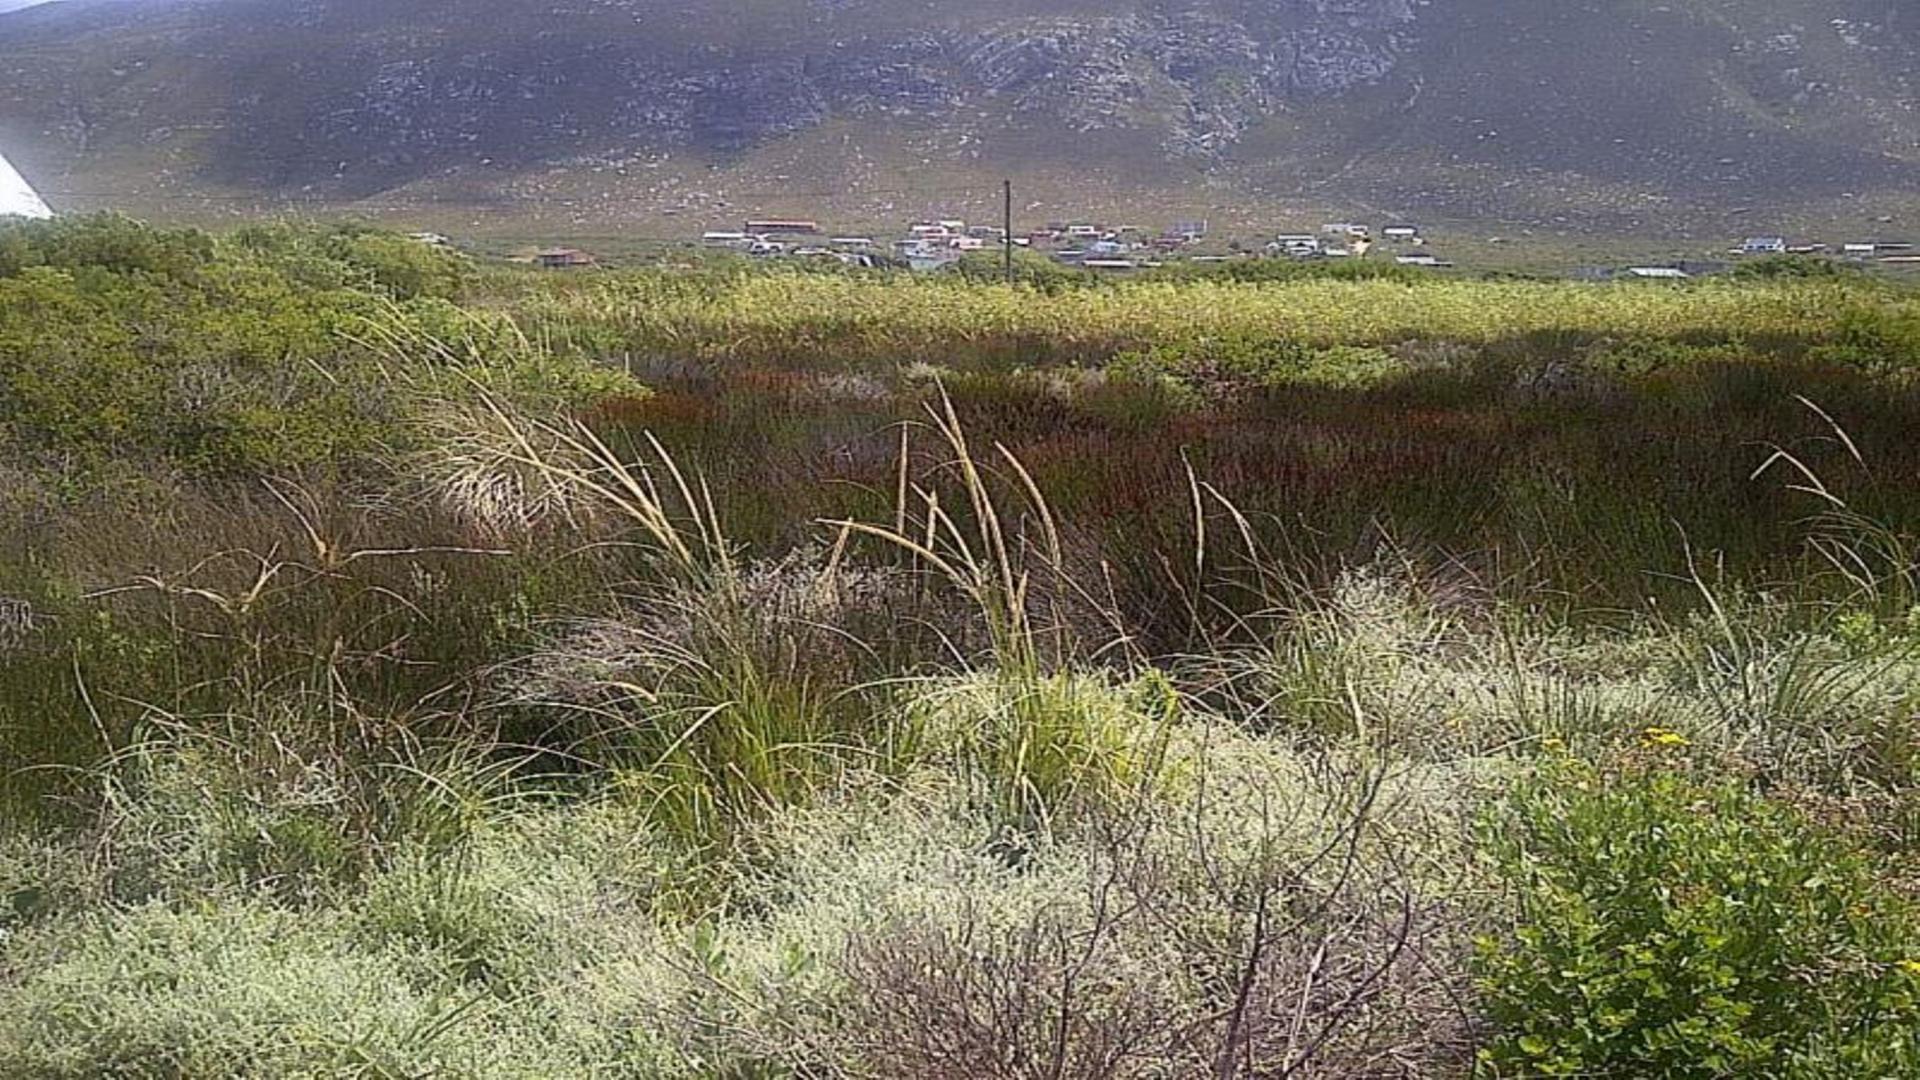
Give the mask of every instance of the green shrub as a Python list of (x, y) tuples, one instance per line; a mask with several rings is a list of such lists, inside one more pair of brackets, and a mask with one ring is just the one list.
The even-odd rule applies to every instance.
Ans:
[(1743, 350), (1733, 345), (1704, 345), (1653, 338), (1636, 338), (1598, 348), (1585, 357), (1585, 365), (1597, 371), (1626, 378), (1640, 378), (1667, 371), (1714, 363), (1737, 363), (1744, 357)]
[(1740, 264), (1729, 275), (1736, 280), (1818, 279), (1857, 279), (1865, 276), (1861, 269), (1824, 257), (1786, 254), (1760, 257)]
[(1310, 261), (1276, 258), (1248, 258), (1219, 263), (1179, 262), (1153, 272), (1149, 276), (1174, 280), (1210, 280), (1246, 283), (1293, 282), (1316, 280), (1339, 281), (1385, 281), (1411, 284), (1439, 280), (1435, 275), (1417, 268), (1385, 260), (1353, 259)]
[(327, 228), (282, 224), (248, 226), (232, 235), (231, 246), (265, 258), (313, 288), (359, 288), (380, 292), (399, 301), (429, 297), (447, 299), (456, 296), (470, 279), (471, 267), (465, 256), (401, 236), (369, 228), (349, 226)]
[(1319, 346), (1266, 334), (1248, 333), (1171, 340), (1116, 355), (1108, 367), (1116, 373), (1139, 381), (1157, 375), (1198, 392), (1221, 392), (1244, 387), (1284, 387), (1292, 385), (1363, 386), (1404, 370), (1404, 365), (1388, 352), (1377, 347), (1341, 344)]
[(216, 243), (212, 235), (196, 230), (160, 230), (119, 215), (103, 214), (34, 222), (18, 219), (0, 221), (0, 278), (13, 277), (32, 267), (48, 267), (69, 270), (93, 269), (122, 274), (140, 273), (175, 278), (190, 278), (214, 260)]
[[(1019, 248), (1014, 254), (1014, 282), (1035, 287), (1047, 292), (1055, 292), (1070, 286), (1097, 286), (1101, 281), (1091, 273), (1064, 265), (1041, 253)], [(967, 281), (982, 283), (1004, 282), (1006, 277), (1005, 256), (998, 250), (966, 254), (953, 265), (953, 272)]]
[(112, 216), (0, 227), (0, 433), (24, 452), (60, 456), (84, 466), (156, 460), (202, 475), (234, 476), (348, 465), (407, 449), (417, 433), (410, 422), (423, 401), (468, 393), (468, 376), (507, 399), (544, 411), (639, 391), (630, 378), (535, 344), (505, 315), (469, 312), (451, 302), (469, 278), (465, 258), (408, 239), (363, 229), (256, 225), (217, 240), (196, 232), (169, 232)]
[[(1697, 780), (1660, 766), (1633, 766), (1618, 775), (1563, 761), (1517, 787), (1508, 811), (1485, 822), (1484, 840), (1515, 893), (1519, 923), (1505, 940), (1483, 940), (1476, 967), (1484, 1006), (1497, 1032), (1481, 1056), (1489, 1076), (1813, 1077), (1914, 1075), (1920, 1064), (1920, 929), (1913, 906), (1876, 881), (1873, 866), (1853, 845), (1731, 782)], [(1650, 754), (1680, 742), (1671, 732), (1655, 731)]]

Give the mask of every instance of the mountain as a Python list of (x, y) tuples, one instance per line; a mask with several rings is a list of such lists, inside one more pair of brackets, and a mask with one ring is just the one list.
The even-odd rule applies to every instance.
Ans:
[(703, 0), (68, 0), (0, 16), (0, 142), (55, 201), (224, 205), (257, 197), (367, 206), (507, 207), (574, 220), (729, 219), (742, 209), (814, 210), (882, 219), (936, 205), (984, 203), (1009, 174), (1034, 212), (1106, 204), (1255, 217), (1290, 207), (1340, 207), (1468, 220), (1559, 221), (1590, 229), (1690, 229), (1699, 217), (1825, 213), (1884, 216), (1920, 189), (1920, 7), (1903, 0)]

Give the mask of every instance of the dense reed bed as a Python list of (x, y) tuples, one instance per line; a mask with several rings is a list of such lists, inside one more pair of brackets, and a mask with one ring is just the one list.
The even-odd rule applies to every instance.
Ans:
[(954, 279), (744, 271), (710, 273), (691, 280), (668, 272), (638, 272), (570, 283), (558, 290), (518, 284), (502, 289), (502, 301), (560, 335), (587, 333), (590, 341), (644, 358), (735, 360), (840, 367), (919, 361), (950, 367), (1099, 363), (1129, 349), (1192, 339), (1264, 337), (1310, 346), (1384, 346), (1433, 341), (1477, 346), (1530, 341), (1544, 348), (1599, 339), (1754, 345), (1762, 349), (1845, 343), (1897, 334), (1911, 346), (1920, 311), (1906, 293), (1886, 294), (1858, 280), (1824, 278), (1702, 283), (1682, 288), (1404, 278), (1349, 280), (1308, 277), (1271, 283), (1210, 280), (1083, 282), (1047, 287), (1001, 287)]

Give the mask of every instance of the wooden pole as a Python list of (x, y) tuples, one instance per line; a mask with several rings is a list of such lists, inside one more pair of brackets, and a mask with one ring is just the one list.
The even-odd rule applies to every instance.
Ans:
[(1006, 284), (1013, 285), (1015, 280), (1013, 255), (1014, 249), (1014, 239), (1012, 233), (1012, 193), (1011, 180), (1007, 179), (1003, 181), (1003, 249)]

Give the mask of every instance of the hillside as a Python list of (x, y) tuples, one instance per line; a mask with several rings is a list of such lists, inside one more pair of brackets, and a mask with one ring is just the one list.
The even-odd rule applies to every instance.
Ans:
[(1253, 218), (1287, 207), (1343, 207), (1444, 218), (1684, 230), (1700, 215), (1833, 213), (1869, 221), (1898, 209), (1920, 176), (1920, 17), (1889, 0), (1605, 0), (1517, 5), (1501, 0), (1117, 0), (964, 0), (719, 0), (696, 7), (657, 0), (420, 0), (72, 0), (0, 16), (0, 142), (53, 199), (77, 206), (119, 202), (159, 211), (216, 208), (255, 198), (467, 210), (501, 206), (578, 221), (728, 220), (744, 209), (801, 209), (885, 220), (935, 206), (984, 204), (1002, 174), (1019, 179), (1034, 212), (1065, 212), (1076, 203)]

